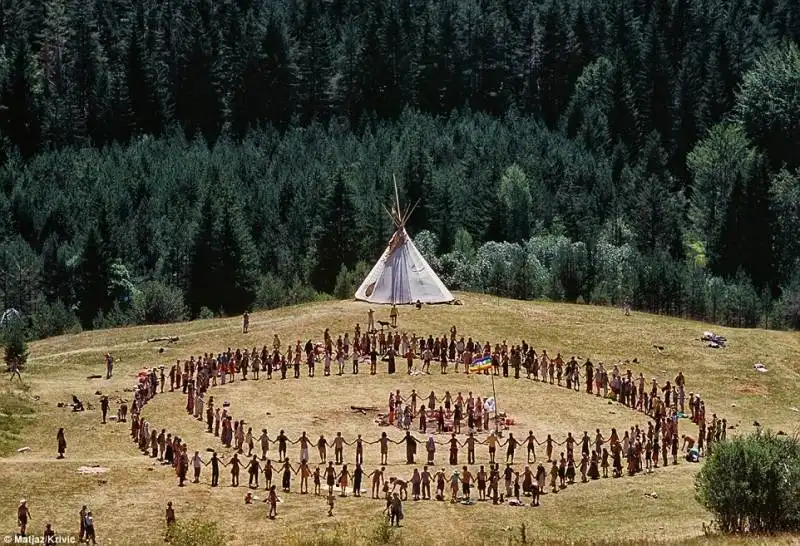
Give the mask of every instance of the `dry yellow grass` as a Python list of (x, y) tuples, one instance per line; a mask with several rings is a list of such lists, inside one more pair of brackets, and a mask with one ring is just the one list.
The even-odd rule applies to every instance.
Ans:
[[(122, 397), (138, 369), (228, 347), (270, 344), (275, 332), (285, 342), (321, 338), (325, 327), (335, 334), (366, 322), (367, 304), (334, 301), (253, 314), (250, 333), (242, 336), (239, 318), (90, 332), (32, 343), (26, 379), (28, 391), (15, 391), (35, 408), (34, 417), (16, 419), (25, 425), (13, 445), (31, 447), (30, 453), (10, 453), (0, 463), (0, 533), (11, 533), (15, 528), (15, 506), (21, 497), (29, 499), (36, 533), (50, 520), (57, 532), (77, 532), (78, 512), (84, 503), (94, 510), (98, 534), (103, 544), (163, 543), (164, 505), (172, 499), (179, 518), (200, 517), (216, 520), (234, 544), (286, 543), (339, 533), (342, 543), (367, 542), (382, 511), (383, 503), (366, 498), (337, 500), (334, 518), (327, 518), (324, 498), (297, 494), (284, 495), (277, 521), (267, 521), (265, 504), (243, 505), (247, 487), (231, 488), (224, 468), (220, 488), (209, 488), (210, 469), (205, 469), (201, 484), (178, 488), (172, 470), (152, 463), (130, 442), (128, 425), (101, 424), (95, 391)], [(725, 329), (688, 321), (636, 313), (626, 318), (618, 309), (513, 301), (462, 293), (463, 305), (400, 309), (400, 330), (443, 335), (454, 323), (464, 335), (492, 341), (527, 339), (535, 348), (611, 363), (637, 357), (633, 370), (665, 382), (683, 368), (690, 391), (701, 392), (709, 408), (742, 431), (750, 431), (754, 420), (777, 431), (796, 432), (799, 414), (795, 411), (800, 381), (800, 341), (795, 333)], [(693, 478), (698, 466), (683, 464), (650, 474), (574, 485), (559, 493), (544, 496), (539, 509), (484, 505), (466, 506), (432, 502), (406, 503), (406, 520), (393, 539), (407, 543), (515, 543), (524, 522), (529, 541), (682, 541), (703, 538), (703, 522), (711, 518), (693, 499)], [(293, 439), (304, 429), (314, 440), (322, 433), (330, 440), (340, 430), (349, 441), (359, 434), (372, 441), (383, 431), (371, 419), (349, 411), (350, 404), (384, 406), (390, 390), (492, 393), (488, 376), (380, 374), (323, 378), (319, 364), (316, 378), (249, 381), (211, 389), (216, 401), (229, 400), (234, 418), (244, 418), (256, 431), (266, 426), (273, 436), (282, 427)], [(578, 436), (585, 430), (646, 426), (646, 416), (589, 396), (526, 380), (499, 379), (496, 383), (499, 406), (517, 420), (512, 432), (521, 440), (531, 428), (541, 440), (549, 433), (559, 440), (569, 431)], [(185, 396), (175, 393), (156, 397), (143, 411), (149, 421), (183, 437), (192, 449), (214, 448), (228, 456), (215, 437), (205, 434), (203, 425), (184, 413)], [(697, 338), (708, 328), (728, 337), (727, 350), (706, 349)], [(95, 404), (94, 410), (78, 414), (56, 406), (74, 394)], [(389, 475), (410, 476), (410, 468), (404, 465), (402, 445), (391, 450)], [(104, 371), (102, 356), (108, 349), (118, 358), (112, 380), (86, 378)], [(159, 335), (179, 335), (181, 340), (161, 353), (145, 339)], [(55, 433), (64, 426), (68, 445), (66, 460), (55, 460)], [(96, 463), (110, 470), (98, 476), (77, 474), (77, 467)], [(369, 446), (364, 467), (370, 472), (379, 461), (377, 446)], [(767, 374), (754, 373), (751, 365), (760, 360), (770, 368)], [(485, 447), (478, 452), (478, 464), (489, 462)], [(293, 445), (288, 454), (296, 464), (299, 448)], [(445, 462), (443, 445), (437, 454), (437, 463)], [(8, 396), (0, 399), (5, 413), (10, 404)], [(346, 460), (352, 463), (353, 448), (346, 449)], [(388, 315), (388, 309), (377, 307), (379, 315)], [(388, 433), (399, 440), (399, 429)], [(660, 354), (652, 344), (666, 347)], [(656, 491), (656, 499), (644, 495)]]

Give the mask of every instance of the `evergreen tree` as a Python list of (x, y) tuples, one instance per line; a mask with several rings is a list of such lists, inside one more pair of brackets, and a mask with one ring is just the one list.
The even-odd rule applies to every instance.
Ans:
[(630, 83), (629, 75), (622, 56), (619, 54), (614, 64), (614, 69), (611, 73), (609, 85), (609, 91), (611, 103), (607, 117), (609, 121), (609, 135), (614, 143), (621, 141), (630, 152), (635, 153), (641, 145), (638, 119), (639, 115), (634, 98), (633, 90)]
[(30, 157), (40, 148), (41, 132), (41, 121), (39, 109), (34, 92), (35, 84), (29, 62), (31, 54), (25, 41), (19, 43), (13, 53), (13, 61), (7, 81), (3, 88), (0, 112), (0, 118), (2, 122), (0, 132), (8, 136), (24, 158)]
[(298, 95), (300, 111), (303, 120), (308, 121), (326, 117), (329, 104), (330, 68), (331, 68), (328, 30), (322, 0), (304, 0), (300, 33), (298, 42), (297, 75)]
[(8, 369), (14, 369), (21, 372), (24, 368), (28, 357), (28, 346), (27, 346), (25, 329), (21, 319), (12, 319), (4, 327), (3, 337), (4, 349), (4, 361)]
[(356, 243), (354, 235), (355, 227), (355, 212), (343, 173), (337, 173), (331, 193), (324, 208), (325, 212), (321, 226), (322, 231), (316, 245), (317, 263), (313, 278), (313, 284), (319, 290), (331, 294), (335, 285), (338, 272), (343, 265), (350, 268), (357, 262), (357, 256), (354, 250)]
[(235, 134), (241, 138), (251, 129), (270, 122), (280, 129), (285, 129), (291, 120), (294, 104), (294, 74), (285, 29), (279, 20), (274, 17), (269, 20), (264, 36), (255, 44), (252, 39), (245, 40), (240, 49), (240, 54), (244, 60), (242, 68), (236, 76), (231, 96), (231, 122)]
[(219, 219), (219, 223), (215, 246), (221, 250), (219, 257), (220, 263), (218, 284), (219, 290), (217, 306), (210, 309), (221, 309), (228, 315), (241, 313), (250, 308), (255, 298), (258, 280), (258, 259), (248, 226), (244, 223), (242, 209), (231, 194), (223, 201), (225, 205), (224, 212)]
[(203, 306), (213, 310), (218, 310), (216, 292), (219, 287), (216, 283), (219, 276), (219, 268), (224, 266), (219, 261), (220, 249), (214, 245), (216, 212), (214, 200), (209, 191), (203, 200), (198, 212), (198, 224), (194, 236), (194, 243), (191, 251), (190, 258), (187, 301), (193, 317), (197, 315)]
[(546, 7), (542, 16), (541, 27), (541, 56), (538, 83), (541, 105), (541, 115), (543, 119), (549, 126), (553, 127), (568, 103), (571, 90), (570, 83), (570, 61), (572, 53), (570, 46), (572, 39), (568, 32), (568, 28), (561, 2), (551, 1)]
[(42, 290), (45, 297), (48, 302), (53, 302), (60, 301), (66, 304), (72, 303), (73, 297), (71, 285), (72, 279), (68, 268), (62, 255), (59, 251), (59, 240), (54, 233), (45, 241), (42, 253), (42, 266), (41, 270), (42, 282)]
[(106, 312), (112, 307), (113, 302), (109, 293), (111, 258), (106, 252), (106, 243), (101, 237), (99, 229), (96, 225), (90, 230), (82, 251), (77, 273), (78, 288), (79, 294), (78, 316), (84, 328), (90, 328), (98, 312)]
[(415, 93), (417, 106), (421, 111), (433, 114), (441, 113), (441, 91), (443, 85), (439, 62), (441, 58), (439, 53), (438, 46), (439, 39), (437, 35), (438, 25), (431, 21), (433, 15), (429, 13), (424, 16), (419, 44), (418, 63), (415, 81)]
[(679, 189), (687, 189), (691, 183), (686, 161), (687, 154), (691, 151), (698, 139), (698, 135), (703, 134), (706, 128), (702, 126), (702, 119), (707, 118), (705, 114), (700, 79), (701, 70), (695, 52), (689, 52), (686, 56), (677, 79), (673, 132), (675, 136), (675, 144), (670, 163), (671, 170), (675, 175)]
[(644, 132), (652, 130), (659, 134), (662, 144), (668, 148), (672, 135), (672, 119), (670, 111), (673, 104), (671, 91), (672, 83), (669, 76), (670, 68), (664, 53), (664, 48), (659, 26), (661, 22), (655, 18), (650, 24), (645, 34), (644, 43), (640, 58), (640, 71), (637, 75), (636, 96), (638, 100), (638, 109), (640, 116), (640, 130)]
[(195, 28), (185, 57), (178, 66), (177, 85), (175, 93), (175, 118), (182, 123), (187, 138), (193, 138), (198, 134), (202, 135), (211, 145), (215, 142), (221, 129), (221, 105), (220, 98), (214, 84), (212, 74), (213, 60), (209, 45), (202, 32), (199, 28)]
[(501, 198), (507, 211), (507, 240), (518, 242), (525, 240), (530, 237), (532, 200), (526, 174), (519, 166), (513, 165), (506, 170), (501, 180), (499, 190)]
[(732, 276), (742, 267), (742, 244), (747, 227), (743, 224), (746, 199), (744, 173), (738, 172), (734, 176), (721, 230), (713, 254), (717, 259), (712, 262), (712, 270), (717, 274), (723, 276)]
[(195, 317), (202, 307), (228, 314), (238, 314), (249, 308), (255, 299), (258, 269), (258, 256), (248, 228), (243, 221), (242, 211), (226, 181), (220, 182), (218, 173), (212, 172), (210, 178), (214, 184), (221, 185), (212, 191), (208, 189), (199, 210), (200, 217), (190, 258), (188, 304), (192, 313)]
[(131, 110), (130, 117), (133, 131), (138, 134), (145, 134), (156, 135), (160, 133), (162, 124), (159, 104), (153, 84), (153, 76), (148, 67), (148, 60), (145, 45), (146, 30), (144, 18), (143, 6), (141, 4), (137, 6), (135, 15), (132, 19), (127, 55), (126, 78), (128, 101)]
[(756, 144), (764, 150), (774, 171), (785, 165), (791, 169), (800, 166), (800, 157), (797, 151), (800, 147), (800, 48), (796, 44), (789, 43), (769, 50), (758, 59), (754, 68), (745, 74), (737, 104), (737, 115)]
[(410, 205), (416, 207), (408, 222), (408, 228), (413, 234), (428, 227), (429, 219), (428, 209), (431, 205), (432, 178), (433, 170), (432, 162), (429, 154), (426, 150), (420, 136), (416, 135), (409, 149), (409, 156), (403, 180), (406, 188), (406, 197)]

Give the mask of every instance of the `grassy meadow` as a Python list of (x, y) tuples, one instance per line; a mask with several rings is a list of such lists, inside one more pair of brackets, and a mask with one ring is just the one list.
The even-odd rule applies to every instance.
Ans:
[[(3, 379), (0, 399), (0, 535), (15, 532), (17, 501), (27, 498), (32, 512), (31, 530), (39, 534), (48, 521), (58, 533), (77, 533), (80, 507), (88, 504), (94, 514), (100, 544), (163, 544), (165, 504), (171, 499), (180, 520), (196, 516), (215, 520), (233, 544), (290, 543), (363, 543), (385, 540), (379, 524), (384, 503), (366, 498), (337, 499), (334, 517), (328, 517), (325, 498), (298, 494), (299, 481), (293, 480), (293, 493), (283, 496), (276, 521), (268, 521), (266, 504), (245, 505), (246, 472), (239, 488), (231, 488), (228, 470), (221, 469), (221, 488), (210, 488), (210, 468), (204, 469), (200, 484), (179, 488), (173, 471), (142, 455), (129, 438), (129, 424), (101, 423), (98, 392), (111, 396), (111, 414), (141, 368), (172, 363), (207, 351), (270, 345), (276, 332), (284, 343), (311, 338), (319, 342), (326, 327), (335, 335), (367, 321), (367, 304), (345, 301), (318, 303), (252, 314), (249, 334), (242, 335), (240, 317), (90, 332), (32, 342), (23, 385)], [(710, 413), (727, 418), (731, 434), (753, 431), (753, 422), (791, 434), (798, 433), (800, 420), (800, 338), (796, 333), (755, 330), (733, 330), (679, 319), (636, 313), (629, 317), (614, 308), (516, 301), (459, 293), (464, 305), (400, 308), (399, 331), (441, 335), (456, 325), (460, 335), (493, 342), (527, 340), (535, 349), (607, 364), (637, 359), (630, 369), (662, 383), (684, 370), (688, 392), (701, 392)], [(387, 536), (390, 541), (407, 544), (426, 543), (514, 544), (522, 542), (522, 527), (528, 542), (705, 542), (704, 525), (711, 517), (694, 499), (693, 478), (699, 466), (682, 463), (649, 474), (577, 484), (555, 494), (543, 495), (540, 508), (407, 501), (403, 527)], [(322, 364), (317, 365), (317, 378), (279, 379), (239, 382), (210, 390), (217, 404), (229, 400), (234, 419), (244, 418), (256, 432), (266, 426), (273, 438), (281, 428), (294, 440), (304, 430), (314, 441), (322, 433), (330, 442), (338, 431), (349, 441), (359, 434), (371, 442), (385, 430), (398, 441), (402, 431), (377, 427), (373, 412), (364, 415), (350, 411), (350, 405), (385, 407), (389, 392), (398, 388), (405, 396), (414, 388), (424, 397), (432, 390), (492, 395), (489, 376), (440, 375), (434, 365), (430, 376), (406, 376), (404, 361), (399, 361), (397, 375), (386, 375), (384, 362), (374, 378), (362, 364), (361, 375), (337, 377), (322, 377)], [(579, 438), (585, 430), (647, 426), (645, 415), (595, 397), (532, 381), (499, 378), (495, 383), (499, 408), (516, 420), (510, 431), (521, 441), (531, 429), (541, 441), (549, 434), (560, 441), (570, 432)], [(185, 439), (191, 451), (213, 448), (227, 461), (231, 453), (184, 411), (185, 396), (176, 392), (157, 396), (142, 412), (151, 423)], [(388, 475), (410, 478), (411, 468), (404, 464), (404, 446), (391, 448)], [(712, 330), (728, 338), (728, 348), (713, 350), (698, 340), (704, 330)], [(105, 374), (103, 356), (109, 350), (117, 359), (112, 380), (86, 378)], [(57, 460), (55, 436), (59, 426), (65, 429), (68, 446), (65, 460)], [(379, 462), (378, 445), (367, 447), (364, 469), (370, 473)], [(72, 393), (94, 408), (74, 414), (69, 407)], [(178, 335), (179, 342), (172, 344), (147, 343), (148, 337)], [(109, 469), (103, 474), (79, 474), (77, 467), (96, 465)], [(477, 451), (477, 464), (489, 463), (485, 445)], [(446, 447), (438, 446), (437, 466), (446, 462)], [(388, 308), (376, 307), (376, 320), (388, 319)], [(762, 361), (770, 371), (762, 374), (752, 370), (755, 362)], [(352, 470), (354, 447), (348, 447), (344, 456)], [(696, 434), (696, 427), (683, 420), (681, 431)], [(289, 447), (289, 456), (296, 466), (299, 446)], [(517, 452), (518, 469), (524, 461), (524, 449)], [(311, 463), (317, 463), (316, 449), (311, 448)], [(543, 445), (536, 452), (545, 459)]]

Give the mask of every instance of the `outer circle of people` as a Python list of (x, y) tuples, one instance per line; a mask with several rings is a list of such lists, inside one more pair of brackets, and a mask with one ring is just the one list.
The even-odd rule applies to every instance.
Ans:
[[(534, 351), (524, 340), (518, 345), (480, 343), (456, 337), (455, 325), (448, 336), (436, 339), (371, 331), (363, 336), (357, 324), (352, 345), (346, 333), (334, 342), (326, 329), (323, 344), (297, 343), (283, 355), (279, 335), (274, 336), (272, 349), (227, 351), (195, 357), (173, 365), (169, 373), (169, 392), (178, 390), (186, 394), (186, 411), (206, 424), (206, 431), (219, 437), (224, 447), (235, 451), (229, 461), (220, 460), (215, 450), (205, 462), (199, 451), (190, 456), (188, 446), (177, 436), (157, 428), (141, 416), (142, 407), (168, 383), (163, 368), (140, 372), (132, 406), (131, 435), (144, 453), (174, 467), (181, 487), (187, 482), (189, 470), (193, 470), (193, 483), (199, 483), (203, 467), (211, 465), (211, 487), (218, 487), (221, 466), (230, 468), (231, 486), (238, 486), (241, 472), (249, 474), (248, 487), (257, 489), (262, 473), (272, 518), (277, 514), (278, 489), (289, 494), (294, 476), (300, 476), (299, 493), (308, 495), (310, 481), (315, 495), (327, 494), (332, 511), (334, 489), (344, 498), (350, 493), (359, 498), (369, 484), (372, 499), (385, 498), (389, 512), (395, 499), (452, 501), (471, 505), (475, 500), (522, 505), (529, 496), (531, 506), (538, 506), (541, 493), (556, 493), (579, 480), (583, 483), (603, 478), (651, 472), (660, 465), (678, 464), (680, 443), (681, 458), (693, 463), (711, 451), (713, 443), (726, 440), (727, 422), (714, 414), (708, 423), (704, 403), (699, 394), (690, 393), (687, 400), (683, 372), (661, 386), (654, 377), (648, 389), (642, 373), (635, 379), (631, 370), (621, 373), (618, 364), (609, 371), (587, 359), (584, 364)], [(258, 435), (242, 420), (234, 421), (227, 402), (218, 406), (208, 392), (211, 387), (235, 381), (237, 373), (258, 381), (260, 372), (270, 380), (275, 373), (285, 380), (290, 362), (297, 380), (304, 359), (310, 376), (315, 377), (315, 364), (322, 361), (324, 376), (331, 375), (331, 362), (338, 362), (338, 375), (344, 375), (345, 362), (352, 357), (351, 373), (358, 374), (361, 360), (370, 360), (370, 374), (376, 374), (379, 356), (388, 363), (388, 373), (395, 373), (395, 358), (399, 351), (406, 356), (409, 374), (417, 373), (415, 361), (422, 360), (421, 373), (430, 373), (430, 362), (439, 361), (444, 375), (452, 362), (463, 364), (464, 373), (482, 373), (519, 379), (521, 367), (527, 378), (579, 391), (583, 379), (586, 394), (608, 398), (650, 416), (646, 430), (636, 425), (621, 434), (615, 428), (606, 436), (598, 429), (577, 439), (570, 431), (560, 442), (550, 436), (540, 441), (531, 430), (521, 441), (510, 432), (505, 440), (490, 427), (491, 400), (446, 392), (441, 399), (433, 392), (424, 397), (413, 391), (404, 398), (398, 390), (388, 396), (388, 422), (406, 431), (399, 440), (391, 440), (386, 432), (371, 442), (359, 437), (346, 441), (339, 432), (329, 440), (323, 434), (316, 440), (304, 433), (292, 440), (282, 430), (272, 438), (265, 428)], [(405, 446), (406, 464), (415, 466), (419, 444), (425, 449), (426, 465), (414, 468), (410, 477), (388, 476), (388, 451), (393, 444)], [(365, 447), (375, 444), (380, 446), (380, 465), (368, 474), (364, 467)], [(438, 446), (446, 446), (449, 466), (458, 468), (465, 448), (467, 465), (455, 470), (435, 469)], [(697, 438), (677, 432), (680, 418), (689, 418), (698, 428)], [(477, 448), (488, 450), (488, 464), (475, 469)], [(354, 446), (354, 466), (349, 468), (345, 460), (345, 447)], [(293, 465), (288, 456), (290, 445), (299, 445), (298, 463)], [(518, 449), (526, 454), (525, 469), (515, 470)], [(536, 448), (545, 445), (546, 463), (537, 457)], [(436, 441), (430, 426), (439, 434), (451, 434), (445, 441)], [(415, 427), (428, 438), (420, 441), (410, 430)], [(310, 449), (316, 448), (320, 463), (312, 463)], [(498, 461), (497, 449), (505, 449), (505, 461)], [(328, 460), (328, 448), (333, 448), (333, 460)], [(275, 462), (270, 457), (270, 450), (277, 451)]]

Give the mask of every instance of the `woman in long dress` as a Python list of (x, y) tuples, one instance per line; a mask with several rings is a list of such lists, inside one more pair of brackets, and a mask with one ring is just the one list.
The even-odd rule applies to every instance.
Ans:
[(63, 460), (64, 455), (67, 445), (65, 437), (64, 429), (60, 428), (57, 433), (57, 442), (58, 458)]

